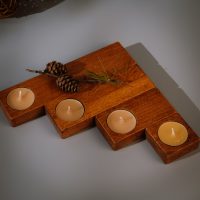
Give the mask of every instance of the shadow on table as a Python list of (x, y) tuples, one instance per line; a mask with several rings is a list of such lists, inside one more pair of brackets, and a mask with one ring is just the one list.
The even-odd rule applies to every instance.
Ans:
[[(194, 104), (191, 100), (177, 84), (167, 73), (159, 64), (158, 62), (150, 53), (141, 43), (138, 43), (127, 47), (126, 48), (129, 53), (137, 62), (144, 71), (150, 78), (160, 90), (163, 94), (174, 107), (181, 115), (185, 120), (200, 137), (200, 121), (199, 123), (200, 115), (200, 111)], [(186, 157), (194, 154), (198, 152), (200, 152), (200, 148), (199, 148), (193, 152), (190, 153), (181, 158), (182, 159)]]
[(200, 134), (200, 125), (199, 121), (200, 117), (200, 111), (194, 104), (190, 99), (184, 92), (177, 84), (167, 73), (159, 64), (158, 62), (148, 51), (141, 43), (138, 43), (127, 47), (126, 48), (129, 53), (137, 62), (144, 71), (150, 78), (174, 107), (182, 116), (185, 120), (193, 129), (197, 134)]

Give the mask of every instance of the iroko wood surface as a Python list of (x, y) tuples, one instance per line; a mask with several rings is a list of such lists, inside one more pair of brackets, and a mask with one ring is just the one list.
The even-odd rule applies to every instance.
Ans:
[[(113, 149), (116, 150), (134, 142), (145, 138), (145, 129), (155, 122), (175, 112), (174, 108), (173, 108), (159, 91), (157, 88), (150, 90), (139, 95), (126, 102), (116, 106), (96, 116), (96, 122), (97, 126), (101, 131)], [(129, 133), (125, 134), (119, 134), (114, 132), (108, 127), (107, 122), (107, 118), (109, 114), (113, 111), (119, 109), (123, 109), (132, 112), (136, 119), (136, 126), (134, 130)]]
[[(154, 85), (137, 65), (135, 61), (131, 58), (123, 47), (119, 43), (115, 43), (81, 58), (66, 64), (71, 74), (78, 77), (84, 74), (85, 69), (93, 71), (97, 73), (105, 73), (114, 74), (116, 79), (120, 79), (122, 81), (129, 82), (129, 84), (123, 83), (114, 86), (110, 84), (81, 84), (81, 88), (79, 93), (63, 93), (56, 87), (54, 78), (47, 77), (46, 75), (40, 75), (4, 90), (0, 94), (0, 100), (1, 106), (6, 116), (13, 126), (16, 126), (35, 118), (41, 115), (45, 114), (44, 109), (44, 104), (49, 112), (50, 116), (54, 114), (51, 107), (54, 103), (47, 104), (54, 99), (57, 104), (57, 96), (59, 99), (66, 98), (79, 98), (86, 101), (88, 113), (88, 117), (93, 117), (97, 113), (102, 111), (108, 107), (113, 105), (113, 99), (112, 101), (113, 95), (117, 98), (114, 101), (119, 101), (119, 103), (137, 94), (152, 88)], [(23, 87), (30, 88), (34, 92), (36, 97), (33, 105), (27, 109), (22, 111), (14, 110), (7, 105), (7, 96), (10, 91), (19, 87)], [(67, 128), (66, 123), (55, 119), (56, 124), (58, 124), (58, 128), (62, 131)], [(106, 102), (107, 107), (104, 107), (104, 99), (105, 95), (110, 95), (109, 101)], [(84, 114), (84, 118), (80, 120), (83, 121), (87, 118)], [(117, 90), (119, 90), (115, 94), (110, 94)], [(98, 106), (98, 111), (96, 112), (96, 108)], [(128, 85), (128, 87), (124, 87), (124, 85)], [(132, 96), (130, 92), (134, 92)]]
[[(0, 97), (0, 103), (3, 110), (7, 118), (10, 122), (12, 126), (16, 126), (33, 119), (45, 114), (44, 106), (46, 102), (47, 102), (61, 95), (62, 93), (61, 91), (57, 89), (54, 78), (48, 77), (45, 75), (40, 75), (28, 80), (9, 88), (2, 91), (1, 90)], [(31, 89), (34, 92), (35, 96), (35, 100), (32, 106), (25, 110), (20, 111), (10, 108), (7, 104), (7, 96), (12, 89), (23, 87)]]
[[(156, 122), (152, 125), (146, 129), (146, 136), (148, 140), (151, 144), (155, 150), (159, 155), (165, 163), (169, 163), (184, 155), (189, 152), (196, 149), (198, 147), (199, 143), (199, 138), (184, 120), (178, 113), (174, 113), (174, 114), (168, 116)], [(183, 144), (182, 145), (173, 147), (165, 144), (160, 140), (157, 133), (159, 128), (162, 123), (166, 122), (168, 121), (174, 121), (180, 123), (185, 126), (188, 132), (188, 137), (187, 141)]]
[[(80, 92), (68, 94), (66, 93), (54, 100), (50, 102), (46, 105), (46, 111), (58, 130), (62, 138), (68, 137), (74, 134), (79, 130), (79, 131), (93, 125), (95, 116), (100, 113), (119, 104), (155, 87), (154, 85), (130, 56), (127, 52), (118, 42), (114, 44), (109, 46), (86, 56), (67, 64), (69, 65), (72, 74), (82, 75), (83, 71), (79, 65), (82, 64), (86, 68), (93, 71), (100, 73), (105, 70), (110, 74), (115, 74), (115, 78), (119, 79), (124, 82), (116, 85), (108, 84), (86, 84), (84, 83), (81, 87)], [(68, 122), (61, 120), (57, 117), (55, 112), (57, 104), (62, 100), (67, 98), (74, 98), (80, 101), (84, 105), (85, 109), (84, 115), (81, 119), (74, 122)], [(99, 61), (99, 59), (103, 62), (103, 67)], [(80, 70), (77, 70), (79, 66)]]
[[(81, 83), (80, 88), (80, 92), (76, 93), (65, 93), (56, 88), (55, 79), (44, 75), (40, 75), (0, 92), (0, 103), (4, 112), (12, 126), (16, 126), (45, 114), (46, 112), (58, 131), (61, 137), (65, 138), (77, 133), (96, 124), (113, 149), (117, 150), (136, 141), (141, 140), (145, 138), (145, 129), (147, 137), (153, 146), (166, 163), (171, 161), (192, 150), (198, 146), (198, 136), (186, 125), (193, 136), (194, 142), (183, 144), (181, 148), (169, 148), (160, 144), (157, 137), (157, 129), (161, 121), (164, 122), (170, 116), (174, 116), (175, 110), (155, 86), (152, 82), (122, 46), (117, 42), (66, 64), (70, 74), (78, 78), (83, 76), (86, 69), (98, 73), (106, 73), (113, 78), (121, 81), (117, 84), (113, 85), (108, 83), (104, 84)], [(137, 120), (137, 124), (135, 129), (129, 133), (125, 135), (114, 133), (109, 129), (106, 123), (108, 114), (116, 109), (125, 109), (131, 111), (135, 116)], [(73, 98), (79, 100), (84, 106), (85, 112), (82, 118), (73, 122), (67, 122), (60, 119), (55, 115), (56, 107), (59, 102), (68, 98)], [(35, 103), (28, 109), (21, 111), (14, 110), (7, 105), (7, 96), (10, 91), (19, 87), (23, 87), (31, 89), (35, 94)], [(179, 115), (178, 120), (182, 120)], [(184, 121), (179, 121), (184, 123)]]

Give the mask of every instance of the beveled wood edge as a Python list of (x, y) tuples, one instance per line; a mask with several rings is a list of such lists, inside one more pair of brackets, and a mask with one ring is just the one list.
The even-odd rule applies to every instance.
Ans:
[[(104, 127), (101, 120), (98, 119), (103, 115), (107, 117), (108, 113), (107, 113), (108, 111), (113, 109), (114, 108), (110, 108), (96, 115), (95, 118), (96, 125), (113, 150), (118, 150), (122, 148), (137, 142), (144, 141), (142, 140), (146, 139), (146, 131), (148, 127), (142, 128), (138, 130), (133, 134), (135, 135), (130, 135), (129, 133), (125, 134), (122, 139), (117, 142), (111, 137), (109, 137), (109, 134), (107, 134), (109, 127)], [(122, 109), (124, 106), (122, 105), (128, 104), (126, 103), (136, 98), (138, 98), (146, 93), (147, 93), (154, 90), (156, 91), (156, 90), (164, 97), (166, 101), (172, 108), (173, 112), (169, 114), (172, 115), (177, 112), (176, 111), (174, 108), (166, 98), (160, 91), (158, 88), (154, 87), (135, 96), (113, 107), (117, 107), (122, 106)], [(155, 121), (154, 121), (153, 125), (154, 124), (161, 120), (165, 118), (170, 115), (166, 115), (161, 118)], [(128, 140), (133, 140), (132, 142), (128, 142)]]
[[(113, 107), (106, 108), (105, 110), (104, 110), (95, 114), (91, 115), (91, 112), (89, 117), (85, 117), (85, 120), (81, 119), (77, 121), (73, 122), (69, 124), (67, 123), (64, 127), (60, 127), (58, 122), (59, 122), (63, 121), (59, 119), (56, 120), (55, 116), (55, 112), (56, 106), (61, 100), (66, 98), (66, 96), (64, 93), (63, 96), (59, 96), (59, 97), (49, 102), (45, 105), (46, 114), (50, 117), (52, 122), (58, 131), (62, 135), (67, 132), (71, 128), (73, 129), (74, 126), (78, 126), (86, 121), (93, 119), (95, 121), (96, 116), (97, 116), (103, 112), (105, 112), (110, 109)], [(129, 101), (134, 98), (143, 94), (149, 91), (156, 89), (155, 86), (149, 79), (145, 74), (144, 77), (142, 77), (136, 80), (137, 81), (146, 80), (147, 78), (147, 82), (150, 83), (151, 83), (151, 87), (148, 88), (128, 98), (123, 102), (117, 103), (113, 106), (117, 106), (124, 103), (125, 102)], [(115, 93), (119, 90), (123, 90), (123, 87), (125, 87), (127, 88), (129, 86), (124, 86), (116, 90), (115, 90), (107, 95), (105, 96), (109, 96)], [(53, 112), (52, 109), (52, 104), (56, 104), (54, 106)], [(78, 99), (78, 101), (82, 102), (81, 99)], [(87, 113), (83, 114), (86, 115), (87, 115)], [(72, 136), (72, 134), (69, 135)], [(54, 103), (55, 101), (56, 103)], [(87, 128), (86, 126), (85, 128)], [(62, 137), (63, 139), (63, 136)]]
[[(31, 120), (29, 116), (28, 118), (29, 119), (23, 119), (24, 116), (28, 116), (32, 113), (42, 113), (40, 114), (35, 114), (33, 118), (34, 120), (37, 116), (38, 117), (45, 115), (44, 111), (45, 109), (45, 104), (49, 103), (47, 102), (44, 103), (39, 106), (35, 107), (31, 107), (25, 110), (21, 111), (18, 112), (17, 116), (12, 117), (12, 109), (8, 107), (6, 100), (7, 96), (9, 93), (9, 92), (18, 87), (22, 87), (31, 81), (35, 81), (33, 80), (47, 75), (37, 75), (33, 77), (20, 82), (14, 85), (0, 91), (0, 108), (2, 108), (3, 112), (11, 126), (15, 127)], [(98, 52), (108, 48), (115, 45), (123, 49), (128, 53), (125, 49), (121, 44), (121, 43), (117, 41), (98, 49), (92, 52), (88, 52), (88, 54), (82, 56), (74, 60), (68, 62), (63, 65), (70, 65), (70, 63), (76, 62), (76, 61), (97, 53)], [(52, 98), (49, 102), (53, 100)], [(134, 58), (133, 61), (135, 62)], [(40, 111), (37, 110), (40, 109)]]
[[(95, 119), (96, 126), (99, 130), (110, 146), (114, 151), (119, 150), (123, 148), (134, 144), (142, 141), (145, 140), (146, 136), (145, 133), (145, 129), (141, 129), (137, 131), (138, 132), (133, 135), (131, 135), (131, 136), (127, 134), (127, 137), (125, 137), (121, 140), (118, 142), (117, 142), (111, 138), (113, 137), (108, 137), (107, 131), (101, 123), (101, 121), (96, 118)], [(132, 142), (129, 141), (132, 140)]]
[(6, 118), (12, 127), (15, 127), (20, 125), (26, 122), (33, 120), (37, 118), (45, 115), (45, 107), (43, 106), (31, 108), (26, 112), (22, 112), (17, 115), (17, 117), (14, 117), (10, 116), (10, 114), (6, 108), (6, 107), (2, 102), (0, 99), (0, 107), (1, 107), (4, 114)]
[[(15, 127), (20, 125), (26, 122), (33, 120), (38, 117), (45, 115), (45, 111), (44, 104), (36, 105), (35, 106), (35, 102), (28, 108), (24, 110), (13, 110), (7, 103), (7, 97), (10, 91), (11, 91), (16, 88), (24, 87), (31, 88), (26, 86), (31, 81), (33, 81), (39, 79), (44, 76), (47, 76), (45, 75), (38, 75), (23, 81), (17, 84), (5, 89), (1, 91), (0, 92), (0, 107), (2, 108), (3, 112), (11, 126)], [(12, 116), (13, 112), (17, 112), (17, 114), (16, 116)], [(31, 115), (32, 117), (32, 118), (30, 117)]]
[(98, 53), (98, 52), (103, 50), (103, 51), (111, 46), (114, 46), (115, 45), (124, 49), (130, 57), (136, 62), (128, 52), (129, 51), (126, 51), (126, 50), (119, 41), (116, 41), (106, 46), (101, 47), (95, 50), (96, 51), (89, 52), (82, 56), (76, 59), (74, 59), (64, 64), (65, 65), (70, 65), (72, 63), (82, 59), (89, 56), (90, 55), (92, 56), (94, 54)]
[(94, 117), (90, 118), (86, 119), (88, 120), (83, 121), (78, 124), (73, 124), (73, 123), (65, 129), (63, 130), (59, 129), (59, 128), (56, 124), (55, 122), (54, 124), (54, 120), (47, 110), (46, 106), (45, 108), (46, 114), (52, 123), (62, 139), (65, 139), (81, 132), (82, 131), (86, 130), (87, 129), (95, 126), (95, 124)]
[[(181, 158), (181, 157), (193, 151), (199, 147), (200, 142), (200, 138), (193, 130), (189, 125), (182, 117), (178, 112), (175, 112), (163, 118), (156, 121), (150, 126), (145, 129), (145, 133), (147, 140), (152, 146), (154, 150), (163, 161), (166, 164), (168, 164), (176, 160), (182, 159)], [(195, 135), (196, 136), (195, 140), (194, 140), (189, 143), (184, 144), (184, 146), (180, 149), (171, 153), (167, 154), (166, 154), (163, 152), (161, 147), (158, 142), (156, 142), (152, 136), (148, 133), (148, 129), (149, 129), (152, 127), (156, 126), (159, 122), (165, 120), (163, 119), (167, 119), (172, 116), (172, 119), (174, 115), (175, 116), (176, 115), (181, 118), (184, 122), (191, 130)], [(176, 121), (178, 121), (177, 119)]]

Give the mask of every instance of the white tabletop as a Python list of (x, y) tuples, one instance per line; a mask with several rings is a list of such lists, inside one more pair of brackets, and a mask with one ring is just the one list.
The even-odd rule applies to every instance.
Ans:
[[(163, 1), (159, 0), (139, 1), (134, 0), (116, 1), (112, 0), (92, 1), (66, 1), (51, 9), (39, 14), (17, 19), (0, 20), (0, 91), (33, 76), (24, 70), (28, 66), (34, 68), (41, 67), (53, 59), (63, 62), (67, 62), (116, 41), (120, 41), (160, 89), (167, 98), (196, 132), (200, 137), (200, 95), (199, 91), (200, 81), (199, 53), (200, 35), (199, 21), (200, 17), (199, 9), (200, 1), (180, 0), (173, 0)], [(172, 163), (167, 165), (163, 163), (147, 141), (141, 142), (113, 152), (110, 147), (100, 133), (97, 128), (93, 128), (66, 139), (61, 139), (49, 119), (45, 116), (14, 128), (9, 125), (2, 111), (0, 112), (0, 200), (56, 200), (100, 199), (131, 200), (135, 199), (164, 200), (174, 199), (187, 200), (198, 200), (200, 196), (200, 161), (199, 150)]]

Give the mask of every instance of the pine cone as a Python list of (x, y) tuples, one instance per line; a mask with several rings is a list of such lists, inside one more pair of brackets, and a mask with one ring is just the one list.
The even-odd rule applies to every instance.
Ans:
[(58, 76), (65, 74), (69, 73), (68, 72), (67, 67), (62, 64), (62, 63), (54, 61), (51, 62), (47, 64), (45, 69), (44, 72), (47, 73), (52, 74)]
[(66, 74), (65, 75), (61, 75), (61, 76), (57, 78), (56, 83), (59, 88), (63, 91), (68, 92), (77, 92), (79, 88), (78, 81), (74, 79), (70, 76)]

